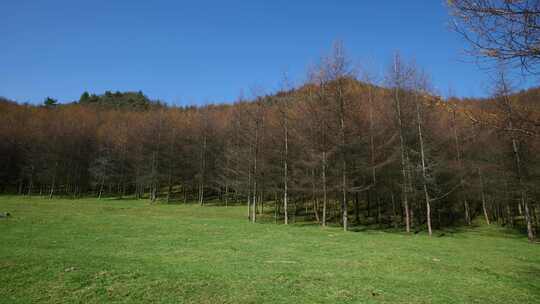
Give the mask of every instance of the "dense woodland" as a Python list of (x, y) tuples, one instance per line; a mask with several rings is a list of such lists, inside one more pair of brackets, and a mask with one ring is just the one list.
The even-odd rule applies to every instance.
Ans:
[(3, 98), (0, 105), (0, 192), (29, 195), (79, 197), (83, 196), (148, 198), (154, 203), (177, 203), (196, 202), (200, 204), (245, 205), (247, 218), (254, 222), (262, 218), (274, 218), (276, 222), (310, 221), (323, 225), (340, 225), (346, 230), (357, 225), (401, 229), (411, 232), (426, 230), (431, 234), (436, 229), (472, 224), (473, 219), (520, 228), (533, 240), (540, 221), (540, 102), (540, 88), (516, 92), (501, 71), (495, 78), (492, 97), (483, 99), (441, 98), (432, 92), (428, 78), (420, 69), (396, 56), (383, 77), (377, 81), (363, 73), (355, 73), (339, 45), (307, 74), (306, 82), (293, 88), (285, 84), (279, 93), (262, 94), (230, 104), (183, 107), (170, 106), (150, 99), (141, 92), (91, 94), (83, 93), (79, 101), (61, 105), (50, 97), (41, 105), (18, 104)]

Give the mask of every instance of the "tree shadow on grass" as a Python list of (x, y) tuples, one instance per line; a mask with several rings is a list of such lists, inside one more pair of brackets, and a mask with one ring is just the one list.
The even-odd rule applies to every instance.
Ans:
[[(434, 229), (433, 233), (433, 237), (453, 237), (463, 235), (474, 235), (486, 237), (521, 239), (526, 239), (525, 230), (516, 228), (505, 227), (495, 224), (488, 225), (476, 223), (470, 226), (452, 226), (439, 229)], [(370, 224), (352, 223), (348, 229), (349, 232), (358, 233), (384, 233), (404, 235), (427, 235), (427, 227), (424, 225), (413, 227), (410, 233), (406, 233), (404, 227), (395, 227), (388, 224)], [(322, 227), (321, 224), (313, 219), (306, 219), (297, 217), (294, 221), (291, 219), (289, 226), (293, 228)], [(265, 214), (257, 216), (257, 222), (264, 224), (276, 224), (273, 214)], [(328, 221), (326, 227), (340, 229), (343, 227), (334, 221)], [(283, 224), (283, 219), (279, 217), (277, 224)]]

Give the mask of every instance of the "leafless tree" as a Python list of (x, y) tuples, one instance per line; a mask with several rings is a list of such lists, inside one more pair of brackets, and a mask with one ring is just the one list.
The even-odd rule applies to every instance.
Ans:
[(402, 179), (401, 183), (402, 191), (402, 201), (405, 211), (405, 217), (406, 231), (410, 232), (411, 219), (412, 215), (410, 214), (409, 201), (409, 183), (410, 185), (409, 177), (407, 172), (408, 168), (408, 159), (406, 155), (407, 151), (404, 132), (404, 127), (401, 98), (402, 92), (405, 89), (407, 80), (410, 76), (410, 72), (402, 62), (399, 54), (395, 54), (394, 61), (392, 67), (389, 73), (388, 80), (389, 84), (393, 89), (393, 100), (398, 131), (400, 140), (401, 170)]
[(528, 72), (536, 73), (540, 59), (540, 1), (535, 0), (448, 0), (448, 6), (453, 18), (452, 27), (457, 32), (469, 43), (470, 47), (468, 51), (479, 59), (494, 59), (512, 63)]
[[(525, 166), (522, 154), (522, 147), (524, 143), (520, 144), (520, 141), (516, 132), (509, 131), (508, 134), (510, 138), (511, 142), (515, 165), (515, 172), (518, 184), (518, 189), (520, 200), (519, 207), (523, 207), (525, 215), (525, 220), (527, 228), (529, 242), (533, 242), (535, 238), (535, 232), (533, 226), (532, 212), (527, 197), (527, 188), (525, 182), (525, 176), (524, 172)], [(512, 91), (511, 85), (506, 76), (504, 69), (500, 69), (495, 89), (495, 97), (499, 102), (502, 107), (505, 123), (508, 127), (508, 130), (513, 130), (515, 122), (514, 106), (514, 102), (511, 95)]]

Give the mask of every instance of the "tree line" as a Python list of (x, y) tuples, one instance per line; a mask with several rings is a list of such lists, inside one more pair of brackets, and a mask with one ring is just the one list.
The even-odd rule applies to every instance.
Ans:
[(249, 99), (239, 98), (234, 104), (177, 107), (151, 100), (140, 92), (93, 94), (84, 93), (78, 102), (59, 104), (49, 97), (43, 105), (18, 104), (5, 99), (0, 101), (0, 192), (57, 197), (105, 196), (147, 198), (154, 202), (195, 202), (199, 204), (246, 205), (246, 218), (252, 221), (271, 218), (277, 222), (312, 221), (322, 225), (341, 225), (345, 231), (358, 224), (403, 229), (408, 232), (427, 230), (431, 237), (434, 229), (471, 224), (475, 218), (523, 229), (532, 241), (539, 226), (540, 172), (539, 154), (540, 88), (516, 92), (503, 72), (498, 73), (493, 85), (493, 97), (480, 99), (442, 98), (434, 94), (426, 74), (412, 63), (396, 55), (383, 78), (376, 80), (367, 73), (355, 72), (341, 45), (337, 44), (330, 55), (323, 58), (309, 72), (304, 83), (293, 88), (284, 81), (283, 89), (274, 94), (255, 94)]

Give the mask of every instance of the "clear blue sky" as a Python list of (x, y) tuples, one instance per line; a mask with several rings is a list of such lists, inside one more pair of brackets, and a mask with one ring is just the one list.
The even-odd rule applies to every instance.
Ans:
[(251, 88), (258, 87), (270, 93), (278, 88), (284, 71), (297, 83), (303, 81), (307, 66), (329, 50), (334, 40), (342, 40), (351, 58), (360, 63), (367, 63), (376, 74), (384, 72), (394, 52), (398, 50), (406, 57), (412, 58), (432, 76), (434, 85), (444, 96), (451, 87), (455, 94), (462, 96), (486, 94), (487, 75), (473, 63), (467, 63), (462, 51), (465, 45), (457, 35), (448, 29), (448, 16), (443, 0), (387, 1), (362, 1), (354, 0), (332, 1), (231, 0), (223, 1), (149, 1), (119, 0), (75, 1), (1, 0), (0, 9), (0, 95), (22, 102), (41, 102), (45, 96), (52, 96), (63, 102), (78, 99), (82, 92), (101, 93), (107, 90), (141, 90), (150, 97), (176, 104), (234, 101), (242, 89), (248, 97)]

